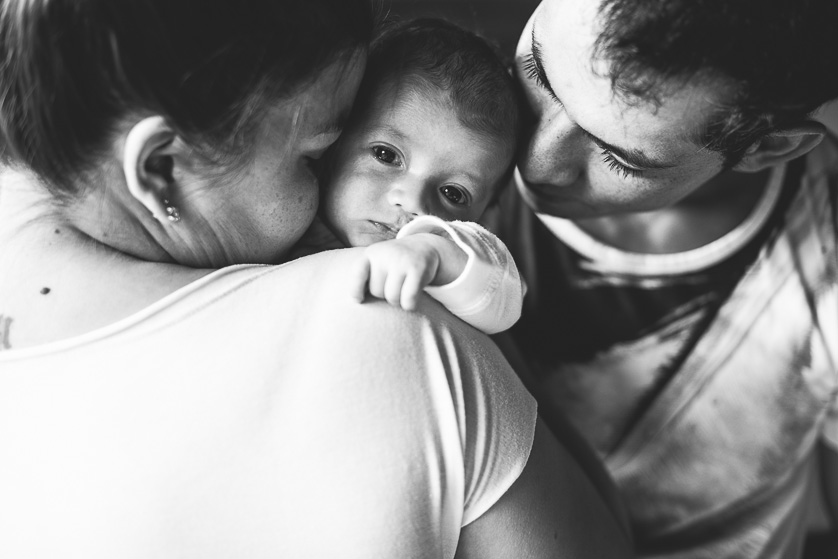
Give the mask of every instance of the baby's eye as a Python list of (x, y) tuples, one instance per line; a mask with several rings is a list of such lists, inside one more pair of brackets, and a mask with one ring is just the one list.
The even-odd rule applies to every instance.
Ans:
[(450, 202), (457, 205), (464, 205), (468, 203), (468, 198), (465, 192), (460, 188), (450, 185), (443, 185), (439, 190), (442, 195)]
[(399, 165), (399, 157), (397, 153), (392, 149), (384, 146), (376, 146), (372, 148), (373, 154), (375, 158), (383, 163), (390, 165)]

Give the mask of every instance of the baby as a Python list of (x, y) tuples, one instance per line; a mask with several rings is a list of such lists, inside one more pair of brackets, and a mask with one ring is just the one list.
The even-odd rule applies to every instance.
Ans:
[(406, 22), (386, 30), (372, 46), (365, 76), (350, 121), (325, 161), (321, 217), (324, 223), (314, 225), (302, 242), (319, 250), (341, 246), (367, 246), (361, 267), (350, 281), (354, 296), (361, 302), (366, 292), (409, 310), (415, 308), (417, 296), (423, 290), (446, 306), (453, 313), (488, 334), (509, 328), (520, 316), (524, 287), (512, 258), (501, 241), (476, 223), (509, 178), (521, 124), (514, 82), (490, 47), (480, 38), (445, 21), (426, 19)]

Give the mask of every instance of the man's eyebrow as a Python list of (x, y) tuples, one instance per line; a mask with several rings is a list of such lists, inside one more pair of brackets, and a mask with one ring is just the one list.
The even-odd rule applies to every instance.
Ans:
[[(675, 165), (657, 161), (653, 159), (638, 149), (623, 149), (606, 142), (592, 134), (577, 124), (575, 125), (595, 144), (601, 149), (614, 154), (630, 166), (640, 169), (662, 169), (675, 167)], [(541, 46), (535, 37), (535, 26), (532, 28), (532, 56), (536, 71), (540, 80), (556, 102), (563, 106), (562, 101), (554, 91), (544, 70)]]

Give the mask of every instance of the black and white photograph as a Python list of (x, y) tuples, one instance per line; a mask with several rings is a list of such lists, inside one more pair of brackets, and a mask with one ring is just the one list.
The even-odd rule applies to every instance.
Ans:
[(838, 0), (0, 0), (0, 559), (838, 559)]

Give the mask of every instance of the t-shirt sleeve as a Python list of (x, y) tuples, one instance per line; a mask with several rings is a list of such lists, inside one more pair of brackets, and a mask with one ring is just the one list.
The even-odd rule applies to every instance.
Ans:
[(526, 288), (511, 254), (500, 239), (477, 223), (457, 221), (448, 222), (433, 216), (419, 216), (400, 230), (398, 238), (419, 233), (431, 233), (446, 237), (455, 243), (468, 257), (466, 267), (457, 279), (447, 285), (426, 287), (425, 292), (445, 306), (451, 313), (487, 334), (494, 334), (510, 328), (520, 317)]
[(535, 400), (508, 367), (496, 368), (489, 374), (483, 374), (481, 368), (471, 369), (462, 375), (464, 417), (460, 420), (465, 429), (463, 440), (463, 449), (465, 469), (465, 488), (463, 526), (471, 523), (491, 508), (518, 478), (528, 460), (533, 441), (537, 413)]
[[(427, 505), (442, 511), (441, 518), (460, 517), (459, 526), (467, 525), (489, 510), (519, 477), (528, 460), (533, 441), (537, 414), (537, 404), (495, 345), (482, 334), (445, 318), (440, 308), (420, 306), (421, 320), (418, 328), (411, 333), (400, 330), (408, 325), (408, 331), (417, 325), (413, 320), (385, 328), (387, 335), (397, 334), (404, 350), (396, 363), (375, 375), (364, 374), (371, 381), (359, 399), (367, 402), (360, 410), (374, 410), (379, 401), (400, 402), (389, 409), (398, 416), (390, 418), (389, 423), (407, 422), (411, 434), (393, 442), (390, 451), (397, 455), (414, 456), (421, 450), (424, 462), (450, 491), (459, 486), (456, 497), (443, 491), (428, 493), (417, 487), (413, 499), (439, 499)], [(362, 334), (362, 323), (355, 322), (356, 336), (365, 340), (376, 339), (375, 346), (384, 359), (380, 341), (385, 333), (380, 327), (377, 336)], [(374, 361), (366, 359), (366, 368)], [(453, 506), (459, 510), (446, 510)]]
[[(406, 312), (380, 301), (354, 302), (339, 289), (359, 248), (321, 254), (289, 264), (292, 270), (310, 270), (305, 276), (295, 278), (294, 285), (306, 285), (308, 295), (292, 299), (306, 305), (293, 326), (294, 344), (283, 344), (282, 368), (295, 371), (277, 406), (294, 424), (293, 437), (298, 444), (283, 449), (296, 459), (283, 465), (283, 479), (294, 479), (306, 504), (297, 509), (301, 519), (313, 517), (329, 529), (328, 537), (313, 543), (322, 556), (331, 556), (330, 541), (343, 541), (342, 546), (358, 550), (352, 557), (454, 556), (461, 528), (489, 510), (519, 477), (528, 460), (535, 429), (537, 405), (495, 345), (485, 335), (455, 319), (431, 299), (422, 297), (415, 312)], [(282, 291), (269, 283), (265, 293)], [(342, 265), (321, 266), (325, 259)], [(276, 337), (276, 329), (264, 336)]]

